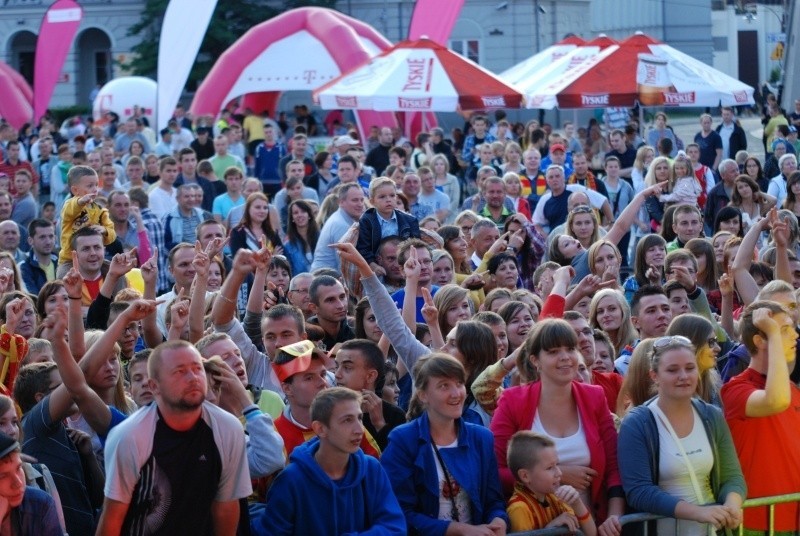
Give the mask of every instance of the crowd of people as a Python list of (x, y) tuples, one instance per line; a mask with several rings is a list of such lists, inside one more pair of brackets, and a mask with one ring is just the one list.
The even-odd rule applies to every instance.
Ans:
[[(702, 535), (743, 526), (746, 534), (799, 534), (800, 503), (778, 504), (772, 517), (767, 507), (743, 508), (744, 499), (800, 492), (800, 395), (797, 339), (800, 319), (800, 174), (797, 165), (800, 102), (786, 115), (772, 99), (765, 110), (765, 160), (749, 152), (747, 136), (729, 107), (718, 119), (703, 113), (695, 139), (683, 142), (660, 111), (645, 131), (620, 108), (586, 125), (510, 124), (503, 112), (474, 115), (448, 138), (440, 127), (408, 139), (396, 128), (374, 126), (364, 138), (341, 115), (319, 121), (304, 105), (273, 120), (267, 113), (191, 118), (182, 107), (157, 136), (138, 109), (123, 121), (111, 114), (101, 121), (71, 120), (58, 129), (51, 117), (19, 132), (0, 122), (0, 535), (235, 534), (387, 534), (496, 535), (554, 527), (606, 536), (621, 535), (624, 514), (644, 511), (664, 517), (651, 523), (656, 534)], [(327, 128), (331, 143), (313, 145)]]

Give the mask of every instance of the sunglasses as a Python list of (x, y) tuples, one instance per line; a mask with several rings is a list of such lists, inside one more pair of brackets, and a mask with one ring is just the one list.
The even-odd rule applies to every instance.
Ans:
[(579, 205), (573, 209), (572, 208), (571, 213), (575, 214), (586, 213), (592, 213), (592, 208), (586, 205)]
[(683, 336), (678, 335), (676, 336), (667, 336), (661, 337), (656, 340), (653, 345), (653, 350), (659, 350), (667, 348), (673, 346), (693, 346), (690, 340)]

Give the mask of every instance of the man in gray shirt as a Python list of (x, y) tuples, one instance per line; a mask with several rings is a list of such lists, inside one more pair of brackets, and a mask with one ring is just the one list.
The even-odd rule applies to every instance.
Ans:
[(340, 186), (338, 193), (338, 200), (339, 208), (323, 225), (314, 254), (314, 260), (311, 267), (312, 271), (322, 268), (340, 269), (340, 262), (337, 253), (328, 245), (340, 242), (342, 238), (354, 223), (358, 222), (364, 211), (364, 196), (361, 186), (357, 183), (348, 183)]

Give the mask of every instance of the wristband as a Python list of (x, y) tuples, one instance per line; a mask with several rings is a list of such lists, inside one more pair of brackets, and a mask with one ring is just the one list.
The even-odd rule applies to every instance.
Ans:
[(249, 421), (258, 417), (263, 414), (261, 410), (256, 406), (252, 406), (243, 412), (245, 420)]
[(578, 522), (581, 523), (588, 521), (591, 517), (591, 515), (587, 508), (587, 511), (582, 515), (577, 517)]
[(218, 297), (221, 299), (227, 302), (232, 305), (236, 305), (236, 302), (219, 292)]

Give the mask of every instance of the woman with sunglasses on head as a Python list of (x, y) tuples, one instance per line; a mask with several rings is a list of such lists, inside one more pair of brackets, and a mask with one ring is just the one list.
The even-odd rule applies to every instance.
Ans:
[(695, 348), (689, 339), (681, 336), (667, 336), (655, 340), (650, 358), (650, 375), (657, 389), (658, 395), (641, 406), (633, 408), (622, 422), (619, 440), (619, 468), (628, 503), (638, 511), (653, 513), (672, 518), (657, 520), (657, 534), (708, 535), (719, 529), (734, 529), (740, 525), (742, 518), (741, 505), (746, 493), (745, 483), (729, 429), (719, 409), (695, 397), (700, 375)]

